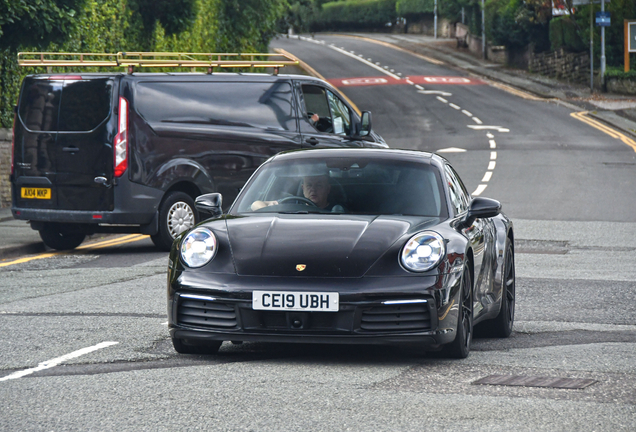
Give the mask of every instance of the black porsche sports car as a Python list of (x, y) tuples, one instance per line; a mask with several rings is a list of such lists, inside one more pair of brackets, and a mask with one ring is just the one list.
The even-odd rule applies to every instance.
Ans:
[(316, 149), (287, 152), (272, 157), (253, 174), (226, 215), (221, 212), (221, 196), (213, 193), (197, 197), (196, 208), (211, 217), (176, 238), (170, 255), (168, 278), (168, 305), (169, 329), (175, 349), (181, 353), (216, 353), (223, 341), (250, 341), (365, 344), (417, 344), (456, 359), (469, 355), (474, 325), (479, 325), (487, 335), (506, 338), (512, 331), (515, 303), (515, 280), (513, 222), (502, 213), (500, 202), (482, 197), (472, 198), (447, 160), (435, 154), (407, 150), (357, 149)]

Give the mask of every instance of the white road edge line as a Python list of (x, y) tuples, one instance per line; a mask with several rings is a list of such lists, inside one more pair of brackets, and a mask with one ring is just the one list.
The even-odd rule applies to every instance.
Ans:
[(89, 347), (78, 350), (60, 357), (42, 362), (36, 367), (19, 371), (4, 377), (0, 378), (0, 382), (19, 378), (36, 372), (54, 367), (68, 360), (82, 356), (103, 348), (120, 343), (109, 341), (109, 342), (105, 342)]

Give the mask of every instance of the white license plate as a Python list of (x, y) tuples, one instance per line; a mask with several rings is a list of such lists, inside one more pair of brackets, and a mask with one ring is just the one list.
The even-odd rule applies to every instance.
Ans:
[(253, 291), (252, 306), (254, 310), (293, 311), (332, 312), (337, 312), (339, 309), (339, 294), (336, 292), (304, 292), (272, 291)]

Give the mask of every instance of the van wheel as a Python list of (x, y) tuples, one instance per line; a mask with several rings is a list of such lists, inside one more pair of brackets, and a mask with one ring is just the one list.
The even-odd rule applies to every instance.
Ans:
[(170, 251), (173, 242), (176, 237), (183, 232), (193, 227), (198, 221), (198, 214), (195, 209), (193, 200), (187, 193), (176, 191), (168, 193), (162, 203), (159, 210), (159, 232), (155, 235), (151, 236), (153, 243), (160, 249), (166, 251)]
[(75, 248), (83, 242), (86, 236), (84, 233), (74, 231), (60, 224), (44, 224), (43, 228), (39, 230), (40, 236), (45, 245), (53, 249), (60, 250), (70, 250)]

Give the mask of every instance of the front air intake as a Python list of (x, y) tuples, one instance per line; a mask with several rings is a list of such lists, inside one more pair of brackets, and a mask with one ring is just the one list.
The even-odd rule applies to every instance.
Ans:
[(389, 305), (376, 306), (362, 311), (360, 327), (362, 331), (377, 332), (400, 331), (423, 331), (431, 329), (431, 318), (429, 308), (426, 303), (421, 303), (417, 304)]
[(211, 329), (231, 329), (237, 327), (237, 317), (234, 305), (211, 300), (195, 299), (180, 297), (177, 313), (177, 324), (187, 326)]

